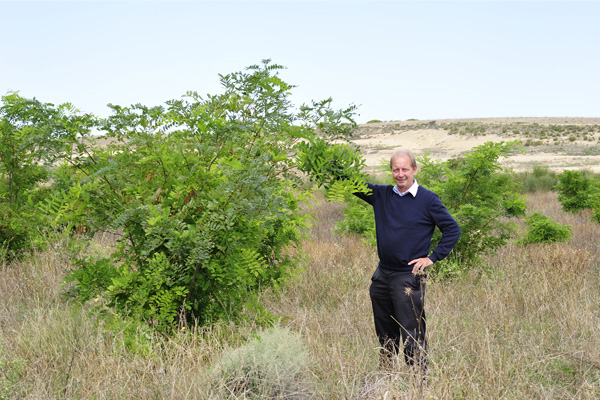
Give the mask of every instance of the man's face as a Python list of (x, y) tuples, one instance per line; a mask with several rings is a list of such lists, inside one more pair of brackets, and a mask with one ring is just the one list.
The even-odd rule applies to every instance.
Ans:
[(411, 187), (413, 183), (414, 177), (417, 171), (417, 167), (413, 168), (410, 161), (410, 157), (406, 154), (400, 154), (394, 158), (391, 164), (393, 176), (395, 182), (400, 192), (402, 193), (406, 191)]

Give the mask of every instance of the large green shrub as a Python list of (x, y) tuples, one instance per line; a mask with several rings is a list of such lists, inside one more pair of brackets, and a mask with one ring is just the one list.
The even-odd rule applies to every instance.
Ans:
[(302, 261), (298, 247), (308, 222), (308, 214), (302, 206), (307, 197), (296, 167), (314, 159), (315, 151), (339, 153), (341, 162), (352, 169), (358, 160), (345, 145), (330, 145), (329, 141), (343, 139), (351, 133), (353, 108), (338, 112), (330, 108), (330, 100), (303, 107), (298, 115), (293, 112), (288, 99), (292, 87), (278, 77), (279, 67), (266, 61), (260, 66), (252, 66), (246, 71), (221, 76), (224, 93), (203, 98), (196, 93), (188, 93), (184, 99), (167, 102), (166, 108), (137, 105), (129, 107), (112, 106), (114, 114), (98, 126), (110, 144), (102, 146), (90, 142), (83, 147), (87, 156), (73, 157), (56, 173), (56, 187), (61, 189), (45, 206), (53, 212), (56, 223), (90, 227), (90, 233), (107, 230), (121, 236), (116, 250), (108, 259), (80, 257), (72, 279), (75, 285), (71, 292), (79, 294), (83, 301), (100, 294), (120, 313), (145, 321), (164, 332), (192, 320), (201, 325), (216, 319), (233, 319), (249, 306), (263, 312), (256, 300), (258, 293), (265, 288), (278, 286), (292, 275)]

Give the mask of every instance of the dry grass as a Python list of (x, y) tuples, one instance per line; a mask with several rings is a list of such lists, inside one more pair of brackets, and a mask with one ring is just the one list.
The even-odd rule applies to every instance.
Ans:
[[(435, 396), (441, 399), (600, 399), (600, 270), (600, 225), (589, 222), (586, 214), (571, 215), (563, 213), (553, 193), (531, 195), (531, 207), (564, 224), (573, 225), (574, 234), (570, 243), (521, 247), (511, 243), (487, 261), (498, 272), (490, 276), (473, 273), (461, 281), (429, 284), (427, 302), (430, 349), (430, 385), (427, 390), (412, 380), (409, 371), (400, 364), (395, 371), (378, 371), (378, 345), (373, 328), (368, 286), (377, 261), (374, 249), (366, 247), (359, 238), (335, 236), (330, 230), (341, 216), (341, 205), (322, 203), (315, 208), (317, 223), (310, 242), (304, 247), (309, 259), (299, 279), (279, 293), (267, 293), (262, 297), (271, 311), (283, 319), (282, 324), (298, 334), (310, 355), (305, 391), (298, 392), (295, 398), (338, 399), (426, 399)], [(70, 265), (63, 251), (59, 248), (41, 253), (24, 262), (0, 266), (0, 399), (165, 399), (244, 398), (244, 394), (223, 391), (223, 380), (213, 372), (219, 361), (259, 330), (253, 325), (222, 324), (206, 329), (189, 329), (166, 339), (146, 330), (120, 325), (120, 329), (109, 329), (86, 310), (73, 308), (61, 294), (62, 278)]]

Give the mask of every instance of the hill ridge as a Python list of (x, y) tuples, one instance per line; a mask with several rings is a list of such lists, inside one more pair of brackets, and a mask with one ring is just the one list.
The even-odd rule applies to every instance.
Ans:
[(600, 172), (600, 118), (568, 117), (549, 117), (545, 118), (531, 117), (508, 117), (506, 118), (476, 118), (433, 120), (416, 120), (377, 122), (359, 125), (353, 137), (353, 142), (359, 147), (368, 167), (374, 168), (386, 161), (394, 150), (400, 148), (408, 148), (418, 156), (429, 153), (432, 158), (444, 160), (461, 156), (473, 148), (489, 141), (496, 142), (518, 140), (522, 143), (525, 154), (516, 153), (501, 162), (504, 167), (516, 170), (526, 170), (538, 165), (544, 165), (556, 171), (567, 169), (589, 169), (595, 172)]

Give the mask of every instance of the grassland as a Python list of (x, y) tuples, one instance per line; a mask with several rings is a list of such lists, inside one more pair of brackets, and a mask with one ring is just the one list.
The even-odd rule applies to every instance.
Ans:
[(99, 320), (90, 311), (92, 305), (77, 309), (62, 295), (64, 276), (71, 266), (63, 246), (35, 254), (29, 259), (0, 267), (0, 399), (174, 399), (251, 398), (253, 392), (257, 398), (366, 399), (540, 399), (600, 399), (600, 225), (590, 222), (587, 213), (573, 215), (562, 212), (554, 192), (542, 192), (530, 195), (530, 207), (573, 227), (573, 239), (565, 244), (519, 246), (513, 242), (485, 260), (497, 272), (489, 276), (475, 272), (455, 282), (429, 282), (427, 303), (430, 350), (430, 373), (428, 389), (415, 382), (407, 369), (400, 363), (393, 371), (378, 370), (378, 352), (368, 295), (369, 280), (376, 264), (375, 249), (366, 246), (359, 237), (336, 236), (331, 230), (342, 215), (341, 206), (317, 199), (314, 210), (317, 221), (304, 247), (308, 262), (295, 280), (278, 293), (264, 293), (263, 302), (281, 321), (276, 329), (265, 331), (252, 320), (242, 323), (222, 323), (209, 328), (187, 328), (168, 338), (118, 321)]

